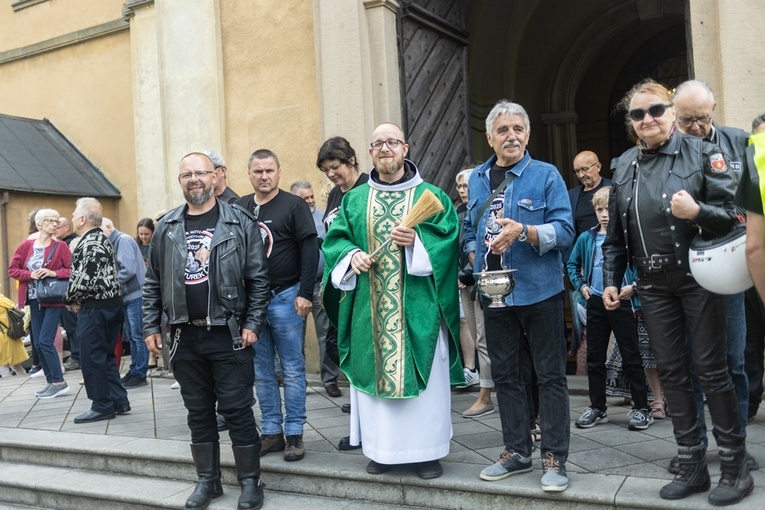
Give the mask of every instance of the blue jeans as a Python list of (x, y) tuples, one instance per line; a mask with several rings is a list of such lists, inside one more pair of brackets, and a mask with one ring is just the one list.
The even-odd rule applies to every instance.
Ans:
[(484, 306), (485, 327), (493, 381), (496, 389), (505, 449), (530, 457), (532, 444), (529, 432), (530, 417), (520, 360), (521, 343), (527, 335), (533, 363), (537, 373), (539, 393), (539, 415), (542, 434), (541, 452), (543, 457), (550, 451), (560, 462), (565, 462), (568, 456), (570, 436), (570, 419), (567, 380), (565, 375), (566, 361), (566, 345), (563, 320), (563, 300), (554, 299), (530, 305), (501, 308), (491, 308)]
[(49, 307), (41, 308), (37, 300), (31, 300), (28, 302), (31, 312), (31, 319), (32, 335), (35, 347), (38, 352), (40, 363), (45, 374), (47, 383), (58, 383), (64, 381), (60, 360), (54, 344), (55, 338), (60, 321), (63, 307)]
[[(282, 434), (282, 422), (285, 435), (301, 435), (306, 418), (306, 388), (305, 361), (303, 351), (303, 336), (306, 318), (297, 315), (293, 302), (298, 295), (299, 283), (277, 294), (271, 291), (271, 300), (267, 312), (266, 322), (255, 345), (256, 355), (254, 360), (256, 392), (261, 412), (261, 427), (264, 435)], [(279, 387), (274, 367), (274, 360), (277, 353), (281, 362), (284, 385), (285, 416), (283, 420)]]
[[(727, 343), (727, 358), (728, 370), (735, 389), (741, 421), (741, 434), (746, 437), (746, 428), (749, 403), (749, 383), (745, 369), (746, 327), (744, 293), (728, 296)], [(699, 412), (698, 416), (701, 429), (702, 441), (706, 447), (708, 440), (706, 434), (707, 430), (704, 413), (703, 396), (700, 385), (696, 376), (694, 367), (692, 367), (693, 381), (693, 387)], [(718, 439), (714, 429), (713, 434)], [(688, 349), (690, 353), (690, 340)]]
[(149, 353), (148, 348), (143, 339), (142, 322), (142, 298), (139, 297), (124, 304), (124, 323), (123, 330), (130, 343), (131, 363), (129, 369), (130, 373), (145, 379), (147, 374)]

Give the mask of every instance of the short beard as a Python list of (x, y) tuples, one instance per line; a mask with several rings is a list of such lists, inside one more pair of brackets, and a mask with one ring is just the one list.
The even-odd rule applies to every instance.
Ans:
[(183, 192), (185, 198), (188, 203), (197, 206), (203, 205), (208, 202), (213, 195), (214, 191), (213, 185), (209, 187), (203, 187), (203, 192), (197, 195), (193, 195), (185, 188)]
[(376, 168), (377, 171), (382, 174), (388, 174), (386, 175), (394, 174), (401, 169), (400, 162), (394, 159), (394, 160), (387, 163), (380, 163)]

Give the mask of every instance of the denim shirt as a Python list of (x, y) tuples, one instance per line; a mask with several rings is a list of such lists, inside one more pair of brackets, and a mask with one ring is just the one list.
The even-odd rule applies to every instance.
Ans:
[[(503, 216), (523, 224), (536, 226), (540, 246), (535, 247), (526, 242), (514, 241), (501, 258), (506, 269), (514, 269), (515, 287), (512, 293), (505, 298), (507, 306), (521, 306), (535, 304), (563, 291), (563, 269), (561, 253), (573, 244), (575, 234), (570, 203), (566, 186), (558, 170), (552, 165), (531, 159), (527, 151), (521, 160), (509, 171), (516, 175), (505, 190)], [(476, 276), (483, 268), (486, 249), (483, 238), (489, 213), (488, 207), (480, 219), (475, 217), (491, 193), (489, 171), (497, 159), (495, 155), (474, 170), (468, 181), (469, 199), (464, 225), (463, 250), (467, 253), (475, 251), (475, 263), (474, 272)]]

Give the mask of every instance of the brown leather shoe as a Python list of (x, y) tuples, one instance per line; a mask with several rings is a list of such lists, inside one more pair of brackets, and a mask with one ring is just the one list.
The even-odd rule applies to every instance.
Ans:
[(331, 383), (327, 385), (326, 384), (325, 389), (326, 391), (329, 396), (335, 398), (339, 397), (343, 394), (336, 383)]
[(286, 447), (284, 450), (284, 461), (298, 461), (304, 458), (305, 453), (302, 433), (299, 435), (292, 435), (286, 436)]
[(263, 456), (268, 453), (272, 452), (283, 451), (285, 448), (285, 441), (284, 437), (281, 433), (279, 434), (263, 434), (260, 439), (261, 439), (261, 447), (260, 456)]

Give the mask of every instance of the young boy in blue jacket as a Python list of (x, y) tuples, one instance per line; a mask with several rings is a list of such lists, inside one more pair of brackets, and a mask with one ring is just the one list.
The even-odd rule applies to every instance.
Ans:
[(577, 428), (589, 428), (608, 421), (606, 395), (606, 360), (609, 337), (613, 332), (622, 357), (624, 374), (629, 383), (634, 406), (628, 415), (629, 419), (628, 428), (632, 430), (645, 430), (654, 422), (648, 405), (646, 379), (639, 350), (637, 320), (630, 302), (635, 292), (636, 272), (628, 266), (619, 296), (623, 302), (619, 309), (611, 311), (606, 310), (602, 300), (603, 286), (602, 266), (603, 262), (602, 247), (609, 219), (608, 206), (610, 187), (605, 186), (596, 192), (592, 199), (599, 225), (581, 234), (576, 242), (566, 266), (570, 281), (586, 303), (587, 327), (587, 358), (590, 405), (575, 423)]

